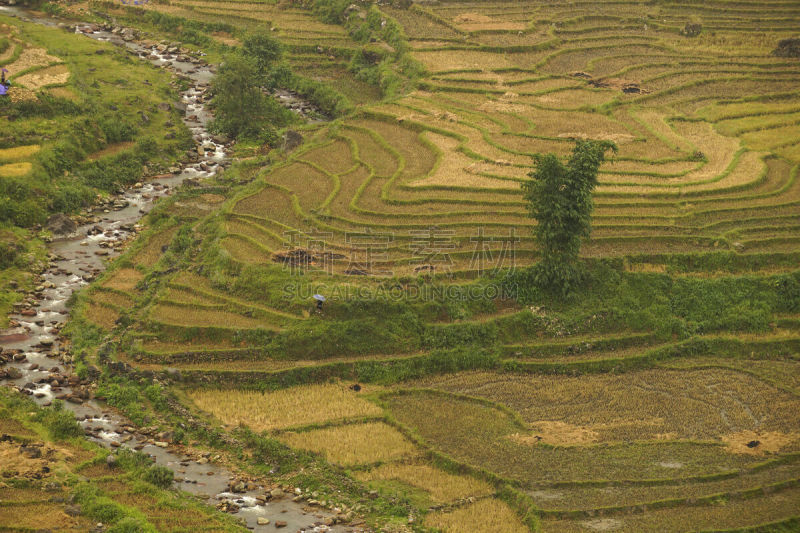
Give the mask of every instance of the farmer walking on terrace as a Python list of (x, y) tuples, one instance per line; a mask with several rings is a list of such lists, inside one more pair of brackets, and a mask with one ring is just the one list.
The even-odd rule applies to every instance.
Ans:
[(6, 79), (6, 74), (8, 71), (5, 67), (0, 70), (0, 95), (6, 95), (10, 84)]

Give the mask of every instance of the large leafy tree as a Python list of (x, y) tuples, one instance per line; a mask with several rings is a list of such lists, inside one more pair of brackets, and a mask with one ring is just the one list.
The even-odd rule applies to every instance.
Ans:
[(534, 268), (534, 279), (537, 285), (567, 293), (581, 282), (583, 272), (578, 258), (582, 240), (591, 234), (591, 215), (593, 208), (593, 192), (597, 184), (598, 169), (605, 159), (605, 154), (610, 149), (616, 152), (616, 144), (606, 141), (578, 141), (566, 166), (555, 154), (535, 155), (536, 170), (529, 174), (531, 178), (522, 185), (530, 216), (537, 221), (534, 233), (540, 248), (541, 260)]
[(232, 137), (262, 137), (266, 134), (274, 134), (274, 128), (286, 125), (291, 118), (290, 112), (281, 107), (275, 100), (264, 94), (260, 86), (257, 63), (252, 57), (237, 53), (232, 53), (225, 58), (212, 84), (213, 98), (212, 103), (215, 113), (215, 119), (212, 125), (212, 130), (224, 133)]
[(284, 49), (281, 43), (266, 32), (261, 31), (247, 35), (244, 39), (243, 44), (243, 50), (245, 54), (253, 59), (259, 80), (262, 85), (270, 85), (272, 71), (281, 61), (283, 57)]

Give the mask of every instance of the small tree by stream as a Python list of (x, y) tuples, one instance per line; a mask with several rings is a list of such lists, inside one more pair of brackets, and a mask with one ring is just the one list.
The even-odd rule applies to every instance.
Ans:
[(276, 135), (276, 129), (285, 126), (295, 117), (271, 97), (263, 92), (262, 85), (264, 77), (262, 73), (264, 66), (257, 58), (243, 53), (232, 53), (226, 57), (212, 83), (213, 98), (212, 103), (215, 113), (215, 119), (211, 125), (213, 131), (223, 133), (233, 138), (259, 138), (268, 142), (273, 142)]
[(610, 149), (616, 152), (616, 145), (608, 141), (578, 141), (567, 164), (563, 164), (555, 154), (535, 155), (536, 169), (528, 175), (532, 178), (522, 185), (530, 216), (537, 221), (534, 233), (540, 248), (541, 259), (534, 269), (534, 281), (539, 286), (567, 294), (583, 280), (583, 270), (578, 258), (582, 240), (590, 235), (593, 204), (593, 192), (596, 186), (599, 166), (604, 162), (606, 152)]

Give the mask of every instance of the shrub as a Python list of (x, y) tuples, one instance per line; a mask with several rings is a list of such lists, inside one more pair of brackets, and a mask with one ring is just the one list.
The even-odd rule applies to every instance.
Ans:
[(98, 189), (111, 192), (115, 190), (121, 185), (134, 183), (140, 179), (142, 175), (143, 159), (136, 153), (124, 152), (112, 157), (103, 158), (93, 162), (85, 163), (76, 173), (87, 185)]
[(134, 138), (137, 129), (129, 123), (117, 117), (103, 117), (98, 122), (99, 126), (106, 138), (106, 142), (110, 144), (128, 141)]
[(700, 35), (702, 31), (702, 25), (698, 23), (694, 23), (688, 22), (681, 31), (680, 34), (689, 37), (695, 37)]
[(16, 265), (20, 249), (18, 245), (14, 243), (0, 242), (0, 270), (6, 269)]
[(48, 14), (52, 16), (65, 16), (66, 14), (65, 10), (61, 6), (56, 3), (50, 2), (44, 2), (40, 7), (41, 11)]
[(125, 448), (120, 448), (116, 453), (117, 463), (123, 470), (135, 470), (147, 468), (152, 465), (152, 459), (147, 454)]
[(326, 84), (298, 76), (294, 76), (290, 84), (287, 88), (294, 90), (313, 103), (324, 113), (336, 117), (349, 113), (353, 108), (353, 104), (343, 95)]
[(800, 38), (790, 38), (779, 41), (778, 46), (773, 52), (773, 55), (780, 57), (800, 57)]
[(334, 24), (341, 24), (344, 20), (345, 12), (350, 4), (352, 3), (351, 0), (314, 0), (313, 9), (314, 14), (321, 18), (323, 21)]
[(50, 192), (50, 211), (57, 212), (72, 212), (79, 208), (90, 204), (94, 198), (94, 192), (89, 188), (79, 183), (61, 181), (58, 185), (52, 188)]
[(83, 435), (83, 431), (81, 427), (77, 422), (73, 413), (63, 409), (63, 401), (55, 400), (52, 405), (51, 409), (46, 409), (39, 412), (38, 419), (47, 429), (52, 438), (59, 440), (67, 439), (73, 437), (78, 437)]
[(163, 392), (158, 384), (152, 384), (145, 388), (144, 393), (147, 398), (156, 409), (160, 410), (164, 410), (167, 406), (166, 401), (163, 395)]
[(71, 171), (77, 166), (78, 162), (84, 159), (87, 154), (87, 149), (79, 145), (76, 139), (83, 136), (79, 134), (72, 138), (59, 141), (48, 150), (44, 150), (39, 154), (38, 159), (39, 163), (48, 176), (53, 177), (61, 177), (65, 171)]
[(152, 484), (160, 488), (170, 488), (174, 479), (174, 472), (168, 468), (158, 465), (153, 465), (143, 474), (142, 479), (147, 482)]
[(73, 499), (81, 505), (83, 514), (97, 521), (113, 525), (106, 531), (120, 533), (136, 532), (147, 533), (153, 533), (157, 530), (141, 518), (133, 516), (127, 508), (115, 502), (110, 498), (103, 495), (97, 486), (87, 483), (82, 483), (77, 485), (73, 491)]
[(75, 501), (81, 504), (83, 514), (84, 514), (96, 520), (106, 523), (113, 523), (127, 515), (124, 508), (107, 497), (102, 496), (100, 490), (95, 486), (83, 482), (74, 488), (73, 497)]
[[(44, 222), (47, 215), (43, 206), (37, 200), (30, 199), (23, 202), (10, 206), (7, 212), (11, 215), (8, 219), (16, 225), (22, 227), (30, 227)], [(4, 211), (1, 206), (0, 211)]]
[(55, 96), (44, 92), (40, 92), (35, 100), (27, 100), (16, 102), (12, 104), (9, 98), (0, 99), (0, 112), (11, 121), (26, 118), (40, 117), (45, 118), (51, 118), (63, 115), (77, 115), (85, 112), (85, 109), (80, 105), (68, 99)]
[(143, 400), (140, 396), (138, 388), (121, 380), (117, 382), (102, 382), (98, 390), (98, 395), (104, 398), (108, 404), (121, 410), (135, 423), (140, 424), (144, 422), (144, 413), (141, 404)]
[[(174, 35), (177, 40), (201, 46), (206, 46), (213, 43), (212, 39), (203, 33), (220, 31), (234, 34), (236, 28), (230, 24), (222, 23), (207, 23), (176, 16), (170, 15), (153, 10), (146, 10), (128, 5), (125, 9), (127, 16), (133, 18), (138, 22), (152, 25), (165, 32)], [(119, 8), (118, 4), (107, 1), (106, 5), (115, 9)]]
[(157, 154), (159, 149), (158, 144), (153, 138), (148, 137), (138, 140), (134, 152), (143, 162)]
[(122, 519), (106, 531), (109, 533), (148, 533), (157, 531), (153, 527), (153, 526), (137, 518), (131, 517), (127, 517)]
[(430, 327), (425, 333), (423, 339), (424, 346), (428, 348), (452, 348), (477, 345), (480, 346), (487, 346), (496, 342), (499, 334), (496, 324), (492, 323), (480, 323), (472, 324), (469, 323), (465, 324), (453, 324), (445, 326)]
[(800, 311), (800, 274), (796, 273), (791, 275), (782, 275), (773, 281), (773, 287), (777, 295), (778, 299), (776, 307), (778, 312), (790, 312), (795, 313)]
[(98, 520), (105, 523), (112, 523), (124, 516), (125, 512), (124, 508), (109, 498), (103, 497), (98, 497), (84, 505), (84, 512), (89, 515)]

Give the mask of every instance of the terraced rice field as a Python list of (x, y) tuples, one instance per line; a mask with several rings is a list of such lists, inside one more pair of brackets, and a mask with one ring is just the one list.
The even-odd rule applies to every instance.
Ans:
[[(621, 151), (603, 167), (597, 194), (593, 237), (583, 251), (589, 256), (605, 257), (645, 253), (699, 252), (728, 249), (746, 253), (797, 250), (795, 236), (761, 231), (797, 215), (798, 130), (796, 124), (798, 66), (795, 60), (769, 56), (775, 42), (792, 31), (782, 18), (795, 12), (781, 4), (775, 17), (762, 18), (754, 8), (740, 7), (730, 16), (726, 6), (682, 5), (645, 6), (625, 2), (603, 7), (603, 16), (591, 16), (591, 5), (519, 3), (480, 6), (449, 1), (439, 6), (384, 7), (384, 13), (402, 23), (414, 51), (411, 55), (429, 70), (419, 90), (388, 104), (372, 105), (291, 157), (284, 166), (264, 177), (265, 189), (239, 201), (227, 212), (229, 237), (223, 245), (241, 261), (264, 262), (269, 253), (287, 245), (286, 231), (297, 231), (301, 241), (321, 241), (325, 248), (343, 257), (331, 260), (335, 272), (406, 275), (430, 269), (453, 272), (475, 272), (484, 246), (495, 262), (504, 248), (514, 247), (518, 264), (533, 262), (536, 253), (518, 186), (532, 168), (531, 155), (545, 150), (567, 155), (573, 138), (614, 139)], [(348, 41), (341, 27), (308, 21), (308, 11), (227, 1), (213, 7), (214, 14), (268, 19), (286, 43), (321, 42), (327, 37)], [(372, 238), (376, 257), (364, 259), (351, 234), (365, 229), (388, 236)], [(680, 36), (678, 20), (700, 18), (707, 30), (695, 39)], [(759, 23), (740, 44), (731, 38), (752, 16)], [(213, 6), (207, 2), (188, 2), (203, 14)], [(434, 254), (424, 242), (433, 242), (446, 251)], [(280, 197), (285, 209), (266, 211)], [(433, 225), (443, 235), (424, 234)]]
[[(4, 439), (0, 446), (0, 468), (4, 481), (1, 490), (0, 518), (5, 529), (26, 531), (44, 528), (72, 532), (88, 531), (96, 526), (98, 516), (115, 527), (176, 532), (194, 528), (217, 531), (242, 531), (226, 516), (192, 502), (184, 496), (145, 485), (126, 470), (106, 465), (106, 451), (100, 447), (75, 439), (50, 439), (32, 404), (23, 404), (4, 392), (0, 397), (0, 409), (4, 415), (0, 424)], [(76, 512), (80, 504), (90, 511)], [(74, 480), (80, 476), (80, 485)]]
[[(154, 9), (168, 14), (206, 22), (226, 22), (247, 31), (267, 29), (287, 47), (289, 62), (296, 73), (315, 80), (325, 82), (344, 94), (355, 104), (372, 103), (380, 98), (380, 90), (352, 75), (347, 68), (349, 58), (358, 47), (342, 26), (321, 21), (306, 10), (298, 6), (264, 2), (235, 1), (223, 2), (200, 0), (182, 0), (163, 5), (149, 5), (147, 9)], [(237, 44), (237, 40), (215, 35), (220, 42)]]
[[(8, 71), (7, 78), (14, 83), (8, 94), (10, 101), (20, 101), (33, 97), (32, 89), (37, 89), (49, 85), (63, 85), (67, 80), (69, 73), (64, 65), (58, 65), (62, 61), (57, 57), (49, 55), (46, 50), (37, 47), (19, 35), (19, 29), (14, 26), (3, 24), (0, 27), (0, 38), (7, 39), (8, 47), (0, 57), (0, 66)], [(4, 145), (0, 152), (0, 178), (21, 178), (31, 173), (33, 166), (34, 157), (40, 150), (42, 145), (21, 143), (19, 139), (15, 139), (8, 145)]]
[[(401, 23), (411, 59), (426, 68), (413, 91), (385, 101), (349, 78), (337, 87), (359, 104), (353, 114), (304, 128), (305, 144), (274, 156), (250, 184), (224, 191), (204, 213), (175, 211), (175, 224), (146, 235), (91, 295), (86, 315), (102, 328), (120, 332), (117, 316), (134, 319), (121, 342), (123, 359), (141, 370), (180, 372), (187, 404), (228, 430), (243, 424), (261, 435), (325, 459), (346, 476), (413, 509), (422, 525), (447, 532), (544, 531), (793, 531), (800, 522), (800, 396), (797, 274), (800, 257), (800, 61), (771, 54), (778, 41), (795, 35), (800, 6), (793, 2), (437, 2), (379, 6), (382, 14)], [(614, 140), (620, 151), (601, 167), (591, 234), (582, 255), (618, 281), (606, 292), (595, 279), (580, 297), (540, 305), (485, 292), (493, 276), (535, 264), (538, 253), (521, 191), (537, 153), (569, 154), (576, 138)], [(147, 7), (201, 21), (219, 19), (249, 30), (267, 23), (288, 47), (293, 68), (335, 79), (359, 45), (341, 25), (325, 23), (294, 3), (179, 1)], [(197, 247), (177, 269), (159, 270), (160, 251), (177, 238), (179, 224), (190, 227)], [(680, 34), (687, 21), (703, 24), (696, 38)], [(314, 293), (329, 297), (321, 311), (315, 310)]]
[[(8, 93), (9, 99), (15, 102), (36, 99), (35, 92), (41, 89), (51, 89), (61, 87), (67, 84), (70, 75), (70, 71), (60, 58), (31, 42), (21, 35), (17, 27), (4, 24), (0, 28), (0, 36), (8, 40), (9, 46), (0, 57), (0, 66), (7, 70), (6, 78), (13, 84)], [(5, 164), (0, 171), (0, 175), (7, 177), (21, 176), (27, 174), (30, 170), (30, 164), (25, 167), (12, 172)], [(21, 145), (19, 148), (28, 148)]]

